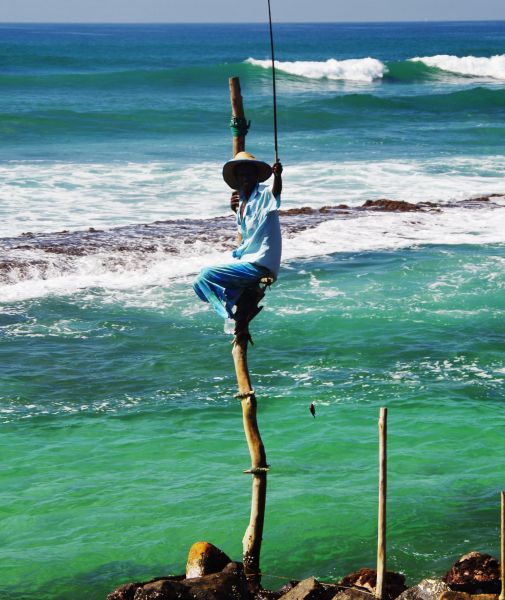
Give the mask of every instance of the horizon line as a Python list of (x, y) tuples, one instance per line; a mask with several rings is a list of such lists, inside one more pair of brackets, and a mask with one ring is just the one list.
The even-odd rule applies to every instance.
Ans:
[[(0, 21), (0, 27), (4, 25), (256, 25), (265, 24), (267, 21), (37, 21)], [(274, 23), (277, 25), (296, 25), (305, 24), (310, 25), (341, 24), (396, 24), (463, 23), (470, 23), (505, 22), (505, 18), (498, 18), (472, 19), (468, 18), (456, 19), (426, 19), (400, 20), (396, 19), (392, 20), (360, 20), (338, 21), (278, 21)]]

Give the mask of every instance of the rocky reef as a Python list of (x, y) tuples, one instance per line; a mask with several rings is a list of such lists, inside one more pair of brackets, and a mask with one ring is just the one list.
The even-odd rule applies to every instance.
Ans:
[[(344, 577), (336, 583), (323, 583), (312, 577), (299, 581), (290, 581), (278, 590), (269, 590), (248, 581), (241, 563), (232, 561), (223, 551), (208, 542), (197, 542), (190, 548), (185, 575), (160, 577), (144, 582), (133, 582), (122, 585), (108, 595), (106, 600), (373, 600), (376, 581), (376, 571), (369, 568), (362, 568)], [(384, 600), (497, 600), (501, 587), (499, 562), (490, 555), (472, 552), (459, 558), (447, 573), (439, 579), (426, 579), (408, 588), (403, 574), (387, 571), (385, 579)]]

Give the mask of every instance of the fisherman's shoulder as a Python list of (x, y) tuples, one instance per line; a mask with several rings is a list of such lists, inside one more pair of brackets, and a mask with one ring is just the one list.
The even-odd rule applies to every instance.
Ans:
[(273, 198), (273, 188), (272, 184), (258, 184), (257, 193), (257, 198), (260, 198), (266, 200)]
[(258, 187), (258, 191), (257, 202), (258, 208), (261, 207), (261, 210), (268, 213), (280, 209), (281, 199), (280, 195), (277, 197), (274, 196), (273, 191), (273, 186), (266, 184), (260, 185)]

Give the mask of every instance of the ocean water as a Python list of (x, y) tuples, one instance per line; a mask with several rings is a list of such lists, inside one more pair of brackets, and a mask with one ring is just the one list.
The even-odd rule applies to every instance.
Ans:
[[(120, 583), (183, 571), (191, 543), (206, 538), (238, 560), (249, 513), (250, 479), (241, 473), (249, 464), (229, 345), (220, 320), (192, 294), (191, 280), (202, 266), (227, 260), (233, 223), (228, 208), (229, 194), (219, 172), (231, 153), (228, 76), (240, 75), (247, 117), (252, 121), (246, 148), (268, 161), (273, 160), (271, 77), (267, 25), (1, 25), (0, 30), (0, 443), (0, 597), (4, 600), (99, 600)], [(313, 574), (328, 582), (375, 562), (377, 495), (377, 421), (380, 406), (389, 408), (388, 565), (413, 583), (425, 576), (444, 573), (459, 555), (474, 549), (499, 555), (499, 491), (504, 488), (505, 308), (505, 22), (276, 25), (280, 157), (285, 166), (284, 209), (346, 205), (347, 210), (322, 212), (316, 224), (305, 214), (284, 217), (284, 260), (281, 273), (252, 329), (255, 342), (249, 359), (270, 470), (262, 561), (265, 584), (272, 587)], [(390, 213), (358, 209), (366, 201), (381, 198), (423, 203), (422, 212)], [(316, 404), (315, 420), (307, 409)]]

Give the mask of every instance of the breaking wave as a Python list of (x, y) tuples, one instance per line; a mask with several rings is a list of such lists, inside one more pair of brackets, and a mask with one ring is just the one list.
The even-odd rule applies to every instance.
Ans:
[[(505, 54), (488, 57), (441, 55), (409, 58), (409, 60), (386, 63), (372, 57), (341, 60), (330, 58), (324, 61), (276, 61), (276, 68), (279, 72), (309, 79), (360, 82), (369, 83), (379, 80), (387, 82), (391, 80), (416, 81), (430, 80), (437, 76), (437, 70), (461, 76), (486, 78), (505, 82)], [(271, 61), (248, 58), (245, 63), (265, 69), (271, 68)]]
[[(387, 69), (386, 65), (380, 61), (374, 58), (368, 57), (369, 58), (338, 60), (331, 58), (325, 61), (276, 61), (275, 66), (280, 71), (292, 75), (314, 79), (342, 80), (346, 81), (369, 82), (383, 77)], [(258, 60), (253, 58), (249, 58), (244, 62), (267, 69), (271, 67), (271, 61), (267, 60)]]
[(434, 55), (436, 56), (418, 57), (410, 59), (413, 62), (420, 62), (429, 67), (435, 68), (457, 74), (474, 77), (484, 77), (498, 80), (505, 81), (505, 55), (497, 55), (490, 57), (480, 57), (470, 56), (460, 57), (452, 55)]

